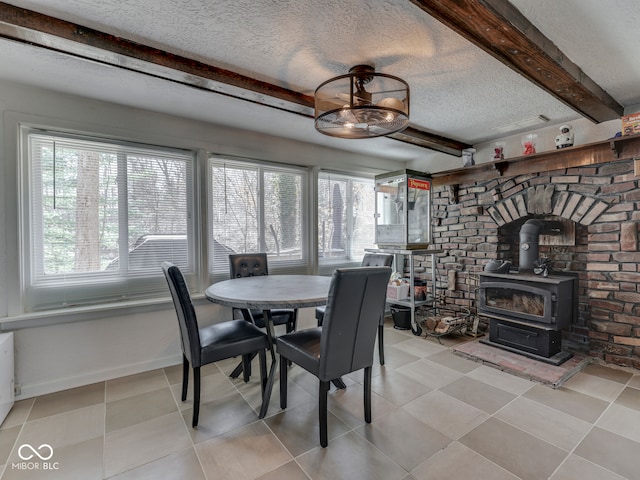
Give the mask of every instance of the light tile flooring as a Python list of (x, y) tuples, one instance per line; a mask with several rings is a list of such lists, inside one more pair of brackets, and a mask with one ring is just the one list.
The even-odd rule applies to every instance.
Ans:
[[(171, 367), (26, 400), (19, 401), (0, 428), (0, 471), (2, 480), (24, 479), (213, 480), (233, 479), (292, 480), (314, 479), (383, 480), (512, 480), (516, 479), (589, 480), (640, 480), (640, 373), (592, 364), (555, 390), (451, 354), (454, 343), (473, 339), (453, 338), (440, 345), (436, 340), (415, 337), (409, 332), (394, 330), (389, 323), (386, 333), (386, 366), (374, 365), (372, 424), (363, 421), (361, 373), (347, 376), (347, 390), (330, 392), (329, 447), (319, 448), (317, 417), (317, 380), (294, 366), (289, 373), (289, 406), (282, 412), (276, 383), (267, 418), (257, 419), (260, 399), (257, 373), (248, 384), (227, 378), (236, 361), (227, 361), (205, 368), (199, 429), (191, 429), (191, 401), (180, 402), (181, 366)], [(18, 449), (25, 443), (36, 448), (46, 443), (51, 446), (52, 456), (47, 462), (35, 457), (25, 465), (40, 469), (19, 469)], [(46, 446), (37, 451), (47, 458)], [(23, 456), (31, 452), (23, 447)]]

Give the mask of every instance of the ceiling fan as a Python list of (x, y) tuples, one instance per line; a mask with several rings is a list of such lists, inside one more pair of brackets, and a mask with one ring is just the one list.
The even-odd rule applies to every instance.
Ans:
[(401, 131), (409, 125), (409, 86), (404, 80), (388, 74), (376, 73), (374, 67), (369, 65), (356, 65), (350, 69), (348, 74), (333, 78), (321, 84), (315, 91), (315, 126), (318, 131), (327, 135), (344, 138), (370, 138), (384, 136)]

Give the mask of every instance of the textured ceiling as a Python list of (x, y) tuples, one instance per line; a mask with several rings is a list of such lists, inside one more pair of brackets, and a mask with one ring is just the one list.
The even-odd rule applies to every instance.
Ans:
[[(372, 63), (378, 71), (403, 77), (411, 86), (411, 123), (418, 128), (472, 145), (505, 135), (495, 128), (541, 115), (558, 124), (579, 118), (579, 114), (419, 9), (408, 0), (375, 1), (355, 0), (235, 0), (231, 1), (181, 0), (28, 0), (9, 3), (209, 64), (308, 95), (324, 80), (345, 73), (355, 64)], [(426, 157), (433, 152), (390, 139), (360, 140), (332, 139), (315, 132), (311, 119), (140, 74), (0, 38), (0, 77), (109, 101), (274, 134), (349, 150), (407, 160)], [(514, 0), (510, 1), (556, 46), (624, 107), (640, 104), (640, 56), (632, 46), (640, 23), (640, 2), (633, 0)]]
[(636, 0), (510, 0), (514, 5), (592, 79), (599, 84), (623, 106), (640, 105), (640, 55), (632, 46), (640, 31), (640, 3)]

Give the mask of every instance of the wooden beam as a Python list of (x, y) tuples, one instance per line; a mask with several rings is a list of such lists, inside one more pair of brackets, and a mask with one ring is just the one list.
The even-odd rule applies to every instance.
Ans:
[[(164, 78), (191, 86), (198, 86), (232, 96), (241, 95), (232, 89), (216, 88), (201, 80), (206, 80), (248, 91), (304, 107), (309, 110), (301, 110), (294, 113), (306, 113), (315, 106), (312, 97), (211, 65), (79, 25), (15, 6), (0, 2), (0, 36), (47, 49), (153, 76)], [(242, 98), (257, 101), (258, 97), (249, 97)], [(174, 71), (171, 76), (166, 70)]]
[(461, 157), (463, 149), (471, 148), (472, 145), (420, 130), (410, 125), (403, 131), (389, 135), (388, 137), (398, 140), (456, 156)]
[(546, 37), (507, 0), (410, 0), (418, 7), (535, 84), (582, 115), (597, 123), (618, 118), (623, 115), (624, 108), (603, 89), (590, 78)]
[[(0, 1), (0, 37), (120, 68), (205, 90), (314, 119), (314, 97), (208, 64), (86, 27), (5, 3)], [(409, 126), (399, 137), (389, 137), (422, 147), (454, 155), (461, 156), (461, 151), (469, 145)]]

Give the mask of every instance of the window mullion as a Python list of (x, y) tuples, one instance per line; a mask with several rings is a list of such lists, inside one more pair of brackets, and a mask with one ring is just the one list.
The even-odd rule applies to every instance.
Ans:
[(264, 196), (265, 194), (264, 181), (265, 172), (264, 168), (258, 168), (258, 190), (257, 188), (258, 207), (257, 214), (258, 212), (257, 226), (258, 228), (259, 248), (262, 253), (267, 251), (266, 237), (265, 206), (265, 200)]
[(354, 206), (353, 199), (353, 180), (349, 178), (346, 182), (345, 197), (346, 195), (345, 204), (345, 213), (344, 213), (346, 220), (345, 224), (346, 228), (345, 237), (345, 249), (348, 259), (352, 259), (353, 255), (353, 244), (352, 246), (354, 222), (353, 211)]
[(128, 177), (128, 167), (127, 156), (125, 152), (118, 152), (117, 156), (118, 162), (117, 173), (118, 197), (118, 241), (119, 263), (119, 270), (124, 273), (128, 272), (129, 264), (128, 252), (129, 248), (128, 229), (128, 219), (129, 215), (128, 204), (128, 191), (127, 187)]

